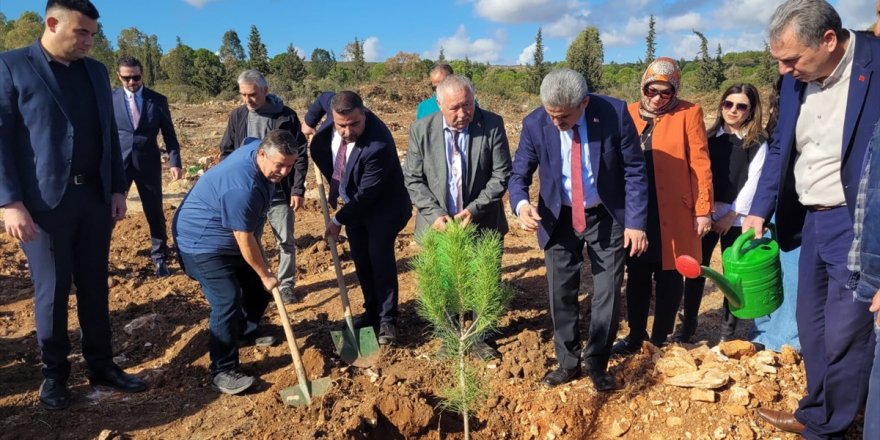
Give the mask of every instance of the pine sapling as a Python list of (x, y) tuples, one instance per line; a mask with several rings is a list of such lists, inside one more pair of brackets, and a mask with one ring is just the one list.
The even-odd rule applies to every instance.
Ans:
[(470, 439), (469, 416), (475, 411), (477, 402), (484, 401), (487, 392), (477, 377), (476, 370), (466, 363), (468, 350), (485, 333), (495, 329), (511, 298), (511, 290), (501, 283), (501, 261), (502, 243), (499, 234), (493, 231), (485, 231), (478, 234), (473, 225), (463, 226), (457, 222), (449, 222), (444, 232), (430, 230), (421, 237), (422, 249), (413, 264), (419, 287), (418, 314), (431, 323), (435, 334), (442, 341), (455, 384), (441, 393), (444, 399), (441, 407), (459, 413), (463, 416), (465, 439)]

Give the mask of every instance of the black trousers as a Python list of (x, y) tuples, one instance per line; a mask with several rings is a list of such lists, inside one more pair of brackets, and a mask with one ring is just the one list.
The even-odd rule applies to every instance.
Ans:
[(654, 321), (650, 339), (656, 346), (665, 343), (674, 326), (675, 316), (681, 301), (683, 290), (683, 277), (675, 270), (662, 270), (662, 263), (638, 258), (627, 258), (627, 286), (626, 290), (628, 323), (630, 327), (629, 337), (637, 341), (641, 341), (647, 338), (647, 320), (649, 312), (652, 288), (652, 277), (655, 284), (655, 306)]
[(395, 323), (398, 316), (398, 277), (394, 244), (399, 229), (389, 227), (385, 228), (376, 227), (370, 228), (362, 224), (346, 225), (352, 257), (359, 282), (363, 293), (365, 314), (372, 322), (388, 322)]
[(167, 243), (166, 220), (164, 216), (161, 173), (161, 162), (158, 162), (155, 170), (139, 170), (132, 166), (127, 167), (126, 171), (127, 179), (127, 188), (131, 187), (132, 181), (136, 185), (146, 219), (149, 225), (151, 241), (151, 260), (155, 263), (164, 262), (167, 257)]
[(28, 261), (35, 290), (35, 312), (37, 339), (41, 350), (44, 378), (66, 381), (70, 374), (70, 364), (67, 358), (71, 349), (68, 333), (68, 304), (72, 281), (76, 288), (78, 322), (82, 333), (82, 353), (90, 369), (99, 370), (112, 366), (111, 332), (108, 301), (108, 259), (113, 222), (110, 205), (104, 201), (99, 182), (91, 182), (81, 185), (68, 185), (59, 205), (48, 211), (32, 211), (31, 215), (39, 230), (36, 238), (22, 245)]
[[(696, 329), (698, 314), (704, 290), (706, 278), (702, 277), (691, 279), (686, 279), (684, 286), (684, 298), (683, 303), (684, 325)], [(711, 257), (716, 246), (720, 240), (722, 252), (731, 246), (742, 233), (741, 227), (733, 226), (725, 235), (721, 236), (713, 231), (706, 234), (702, 239), (702, 265), (709, 266), (711, 261)], [(728, 301), (725, 296), (723, 303), (723, 311), (720, 336), (730, 338), (734, 335), (739, 320), (730, 313)]]
[(557, 225), (552, 234), (545, 249), (550, 308), (553, 322), (555, 352), (560, 367), (570, 369), (579, 366), (581, 354), (581, 339), (579, 329), (580, 311), (578, 297), (581, 281), (581, 271), (584, 261), (583, 251), (586, 245), (593, 280), (588, 344), (583, 354), (587, 370), (606, 371), (611, 349), (618, 327), (619, 295), (623, 280), (625, 253), (623, 246), (623, 227), (617, 223), (603, 206), (586, 210), (587, 230), (581, 235), (576, 234), (571, 226), (571, 208), (562, 206)]

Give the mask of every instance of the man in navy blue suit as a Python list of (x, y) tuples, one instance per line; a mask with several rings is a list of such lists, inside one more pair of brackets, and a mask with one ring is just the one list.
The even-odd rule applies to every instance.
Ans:
[(407, 223), (412, 214), (410, 197), (404, 185), (404, 179), (394, 140), (389, 130), (377, 116), (365, 109), (362, 99), (355, 92), (343, 91), (334, 96), (331, 102), (332, 124), (324, 124), (315, 135), (310, 145), (312, 157), (326, 180), (330, 182), (329, 203), (335, 207), (338, 199), (342, 198), (344, 205), (338, 209), (325, 231), (325, 235), (337, 239), (343, 225), (345, 226), (357, 275), (364, 297), (364, 314), (354, 320), (357, 327), (369, 326), (378, 327), (378, 342), (384, 346), (397, 343), (398, 290), (397, 269), (394, 245), (397, 235)]
[(803, 434), (808, 439), (842, 438), (865, 401), (874, 342), (871, 314), (861, 303), (854, 301), (855, 274), (847, 268), (847, 254), (853, 239), (853, 212), (868, 143), (880, 112), (880, 41), (842, 28), (838, 13), (825, 0), (789, 0), (778, 7), (768, 27), (771, 55), (778, 61), (780, 74), (785, 75), (780, 92), (779, 117), (749, 217), (743, 223), (743, 230), (763, 231), (763, 223), (776, 210), (778, 240), (785, 251), (801, 245), (798, 274), (797, 321), (807, 379), (807, 393), (794, 414), (763, 408), (757, 414), (779, 429)]
[[(644, 159), (633, 122), (623, 101), (589, 93), (585, 79), (581, 74), (569, 69), (558, 69), (545, 76), (540, 89), (542, 105), (525, 118), (509, 184), (510, 203), (524, 230), (537, 231), (539, 244), (545, 253), (550, 303), (558, 368), (545, 376), (542, 382), (546, 387), (554, 387), (578, 378), (581, 374), (581, 350), (578, 297), (584, 245), (588, 249), (594, 285), (591, 301), (590, 336), (584, 355), (586, 371), (598, 391), (609, 391), (616, 387), (614, 379), (608, 372), (607, 367), (618, 326), (618, 299), (623, 279), (625, 248), (630, 248), (630, 255), (642, 254), (648, 245), (645, 233), (648, 185)], [(535, 168), (539, 168), (540, 188), (537, 208), (529, 203), (529, 188)]]
[[(332, 123), (332, 116), (331, 101), (336, 92), (327, 91), (320, 94), (309, 106), (303, 120), (302, 133), (307, 136), (311, 136), (315, 134), (317, 129), (324, 125)], [(323, 123), (320, 122), (324, 119)]]
[(36, 333), (42, 356), (44, 381), (40, 390), (40, 401), (49, 409), (65, 409), (72, 398), (66, 383), (70, 374), (68, 325), (68, 300), (72, 280), (76, 288), (78, 320), (82, 336), (82, 352), (88, 366), (88, 376), (92, 384), (107, 385), (126, 392), (146, 390), (145, 382), (123, 372), (113, 361), (107, 282), (110, 239), (114, 222), (125, 216), (125, 178), (112, 107), (111, 90), (106, 69), (100, 62), (86, 57), (98, 28), (98, 11), (89, 0), (49, 0), (46, 9), (45, 29), (41, 38), (30, 46), (0, 54), (0, 207), (4, 208), (5, 231), (20, 242), (28, 260), (35, 291)]
[(167, 100), (164, 96), (144, 86), (142, 81), (143, 69), (138, 59), (128, 56), (123, 56), (117, 62), (117, 75), (122, 86), (113, 91), (113, 105), (127, 181), (126, 188), (130, 188), (132, 181), (136, 184), (146, 218), (150, 229), (151, 245), (151, 258), (154, 265), (156, 276), (163, 277), (170, 274), (167, 264), (167, 239), (166, 224), (162, 203), (162, 172), (161, 153), (157, 140), (158, 133), (162, 133), (169, 159), (169, 171), (173, 181), (182, 178), (182, 168), (180, 156), (180, 148), (174, 128)]

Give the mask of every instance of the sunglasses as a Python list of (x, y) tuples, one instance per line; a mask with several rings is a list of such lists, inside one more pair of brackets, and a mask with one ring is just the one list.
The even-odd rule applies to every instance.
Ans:
[(669, 89), (661, 91), (650, 87), (646, 87), (643, 91), (644, 95), (648, 98), (653, 98), (659, 95), (663, 99), (667, 99), (671, 98), (674, 94), (674, 89)]
[(747, 112), (750, 108), (749, 104), (741, 103), (734, 103), (728, 100), (724, 100), (722, 104), (722, 109), (729, 111), (735, 107), (737, 111), (742, 112)]
[(121, 79), (125, 82), (132, 81), (137, 82), (141, 81), (142, 77), (142, 75), (134, 75), (132, 76), (120, 76)]

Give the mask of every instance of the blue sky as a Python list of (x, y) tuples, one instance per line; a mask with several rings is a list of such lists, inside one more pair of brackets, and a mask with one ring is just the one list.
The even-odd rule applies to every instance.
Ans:
[[(367, 61), (381, 61), (400, 51), (415, 53), (433, 60), (442, 45), (447, 59), (463, 59), (466, 55), (473, 60), (495, 64), (516, 64), (530, 61), (537, 28), (543, 28), (546, 61), (562, 60), (569, 42), (587, 25), (599, 28), (605, 49), (605, 61), (629, 62), (644, 56), (649, 14), (654, 14), (657, 21), (657, 55), (691, 59), (696, 55), (699, 43), (691, 28), (707, 34), (712, 50), (720, 43), (724, 52), (763, 48), (764, 29), (779, 0), (452, 0), (422, 1), (384, 0), (311, 2), (286, 0), (147, 0), (136, 2), (125, 0), (92, 0), (100, 10), (105, 33), (114, 44), (120, 30), (133, 26), (148, 34), (156, 34), (164, 51), (173, 48), (177, 36), (194, 48), (218, 49), (224, 32), (230, 29), (237, 31), (245, 47), (251, 24), (257, 25), (270, 56), (282, 52), (291, 43), (308, 57), (315, 48), (332, 49), (340, 58), (345, 45), (356, 37), (364, 40)], [(874, 0), (831, 0), (848, 28), (864, 29), (874, 21)], [(0, 10), (11, 20), (26, 10), (35, 10), (42, 14), (45, 3), (41, 0), (0, 0)]]

